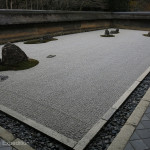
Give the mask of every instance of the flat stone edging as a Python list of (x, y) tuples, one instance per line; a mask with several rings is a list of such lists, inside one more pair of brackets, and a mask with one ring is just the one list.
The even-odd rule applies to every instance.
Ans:
[[(135, 89), (142, 81), (148, 74), (150, 71), (150, 67), (135, 81), (129, 88), (118, 100), (103, 116), (88, 132), (76, 145), (74, 148), (74, 150), (83, 150), (95, 136), (102, 128), (107, 122), (114, 114), (120, 107), (130, 95)], [(131, 132), (130, 130), (129, 134)], [(116, 150), (118, 149), (113, 149)]]
[(108, 150), (124, 150), (124, 149), (126, 145), (133, 133), (136, 128), (136, 127), (140, 121), (143, 115), (148, 107), (150, 103), (150, 87), (148, 91), (147, 91), (145, 95), (140, 102), (133, 112), (132, 114), (126, 122), (125, 125), (124, 125), (119, 133), (108, 148)]
[(75, 146), (76, 142), (76, 141), (73, 140), (64, 136), (65, 135), (60, 134), (55, 131), (40, 124), (20, 114), (2, 105), (0, 105), (0, 110), (5, 113), (20, 121), (33, 128), (45, 134), (45, 135), (49, 136), (54, 139), (69, 147), (73, 148)]
[(25, 145), (21, 145), (17, 144), (9, 145), (18, 150), (35, 150), (26, 143), (18, 138), (15, 138), (12, 133), (11, 133), (5, 129), (1, 127), (0, 128), (0, 137), (4, 140), (9, 143), (25, 143)]

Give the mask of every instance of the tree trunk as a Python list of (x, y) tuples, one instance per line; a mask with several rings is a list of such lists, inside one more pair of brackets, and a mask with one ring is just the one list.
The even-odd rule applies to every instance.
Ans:
[(6, 0), (6, 9), (8, 9), (8, 0)]
[(43, 11), (43, 0), (41, 0), (41, 8)]
[(83, 1), (80, 6), (80, 11), (82, 11), (83, 6), (85, 2), (86, 1)]
[(31, 11), (33, 8), (33, 4), (32, 0), (31, 1)]
[(26, 0), (26, 9), (28, 9), (28, 1)]
[(11, 10), (13, 8), (13, 4), (12, 0), (11, 1), (10, 6)]
[(37, 11), (38, 9), (38, 0), (37, 1)]

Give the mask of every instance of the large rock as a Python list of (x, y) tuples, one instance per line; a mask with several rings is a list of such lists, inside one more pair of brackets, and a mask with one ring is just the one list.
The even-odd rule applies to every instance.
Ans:
[(113, 34), (115, 34), (119, 33), (119, 29), (117, 28), (116, 30), (113, 30), (109, 33)]
[(10, 43), (7, 43), (2, 49), (2, 64), (5, 65), (11, 65), (9, 66), (15, 65), (19, 63), (24, 61), (28, 61), (28, 57), (27, 56), (19, 47), (14, 44)]
[(50, 40), (53, 38), (50, 34), (47, 34), (42, 37), (40, 39), (41, 42), (45, 41)]
[(109, 30), (107, 28), (105, 31), (105, 35), (108, 36), (110, 35)]
[(117, 28), (116, 31), (116, 33), (119, 33), (119, 28)]

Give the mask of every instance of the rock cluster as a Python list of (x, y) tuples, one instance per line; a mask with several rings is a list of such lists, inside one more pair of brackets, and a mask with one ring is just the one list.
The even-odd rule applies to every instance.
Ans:
[(53, 37), (49, 34), (48, 34), (44, 35), (44, 36), (40, 38), (40, 42), (41, 41), (51, 40)]
[(110, 34), (118, 34), (119, 33), (119, 29), (118, 28), (115, 30), (110, 31)]
[(15, 65), (24, 61), (28, 61), (28, 57), (27, 56), (19, 47), (14, 44), (10, 43), (7, 43), (2, 49), (2, 61), (0, 63), (3, 65), (11, 66)]
[(106, 28), (104, 35), (101, 35), (101, 37), (116, 37), (114, 35), (110, 34), (109, 30), (107, 29)]

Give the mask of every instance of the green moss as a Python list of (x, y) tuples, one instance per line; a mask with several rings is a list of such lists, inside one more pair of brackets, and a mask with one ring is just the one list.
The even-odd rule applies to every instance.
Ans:
[(143, 36), (145, 36), (150, 37), (148, 34), (143, 34)]
[(45, 43), (50, 41), (59, 40), (55, 38), (53, 38), (49, 40), (43, 40), (37, 39), (26, 41), (25, 40), (24, 44), (36, 44)]
[(113, 35), (101, 35), (101, 37), (116, 37)]
[(35, 66), (40, 62), (34, 59), (30, 59), (27, 61), (25, 61), (18, 64), (14, 66), (12, 66), (0, 65), (0, 71), (5, 71), (12, 70), (16, 71), (15, 70), (17, 71), (18, 70), (23, 70), (31, 68)]

